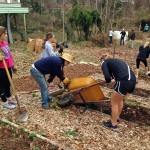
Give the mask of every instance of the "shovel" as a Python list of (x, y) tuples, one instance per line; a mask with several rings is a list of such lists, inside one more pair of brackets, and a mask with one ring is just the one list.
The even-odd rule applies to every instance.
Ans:
[(7, 74), (10, 84), (12, 88), (12, 90), (15, 96), (15, 98), (17, 102), (19, 114), (17, 117), (17, 120), (20, 122), (26, 122), (28, 119), (28, 114), (26, 109), (25, 108), (21, 108), (20, 105), (20, 103), (17, 95), (15, 90), (14, 85), (9, 72), (4, 58), (2, 60)]

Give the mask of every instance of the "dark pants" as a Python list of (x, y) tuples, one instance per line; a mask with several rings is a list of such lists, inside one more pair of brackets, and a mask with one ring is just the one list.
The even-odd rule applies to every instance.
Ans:
[(112, 36), (109, 36), (110, 40), (110, 44), (112, 44)]
[[(0, 68), (0, 97), (4, 103), (5, 102), (7, 101), (7, 97), (8, 99), (11, 95), (10, 90), (10, 83), (5, 70), (4, 68)], [(10, 74), (11, 78), (12, 76), (12, 72), (11, 68), (8, 68), (8, 70)]]
[(148, 66), (147, 61), (148, 60), (142, 60), (144, 59), (137, 58), (136, 61), (136, 68), (139, 69), (140, 63), (140, 62), (144, 62), (143, 63), (145, 66), (146, 68)]
[(124, 36), (121, 36), (120, 43), (120, 45), (124, 45)]

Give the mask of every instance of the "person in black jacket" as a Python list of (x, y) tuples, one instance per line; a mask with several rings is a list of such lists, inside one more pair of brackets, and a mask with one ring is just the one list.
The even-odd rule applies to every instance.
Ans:
[(130, 46), (128, 47), (133, 48), (134, 44), (135, 37), (135, 33), (133, 29), (132, 29), (130, 34), (129, 35)]
[(59, 56), (51, 56), (44, 58), (42, 58), (34, 63), (35, 64), (32, 64), (30, 72), (32, 76), (33, 76), (35, 80), (39, 85), (41, 93), (42, 101), (42, 106), (44, 109), (48, 109), (49, 107), (50, 101), (51, 103), (52, 98), (48, 91), (48, 85), (46, 80), (45, 75), (50, 74), (50, 78), (48, 79), (48, 83), (52, 82), (56, 75), (64, 84), (68, 85), (70, 81), (69, 79), (64, 77), (63, 68), (63, 67), (68, 65), (68, 64), (72, 62), (73, 58), (70, 54), (66, 53), (63, 53), (62, 56), (58, 57)]
[(136, 59), (136, 69), (137, 67), (136, 75), (137, 79), (139, 75), (139, 70), (140, 62), (144, 62), (143, 63), (145, 66), (145, 75), (148, 70), (148, 66), (147, 59), (149, 57), (150, 49), (150, 42), (147, 41), (145, 44), (140, 46), (139, 48), (139, 52)]
[(120, 32), (121, 36), (120, 41), (120, 45), (124, 45), (124, 42), (126, 34), (125, 30), (124, 29)]
[(117, 129), (117, 125), (119, 121), (119, 118), (123, 108), (123, 100), (128, 93), (132, 93), (134, 91), (136, 83), (136, 78), (133, 71), (130, 68), (127, 63), (119, 59), (115, 59), (111, 58), (107, 53), (100, 58), (101, 62), (101, 68), (103, 72), (105, 79), (106, 82), (109, 83), (113, 80), (115, 80), (114, 92), (113, 92), (111, 100), (112, 110), (112, 116), (111, 121), (109, 121), (103, 122), (103, 126), (107, 128), (113, 129), (113, 130)]

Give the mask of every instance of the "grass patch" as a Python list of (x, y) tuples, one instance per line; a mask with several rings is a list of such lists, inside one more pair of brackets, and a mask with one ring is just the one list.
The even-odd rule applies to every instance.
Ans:
[(142, 103), (137, 101), (133, 99), (125, 98), (125, 102), (128, 103), (135, 105), (136, 105), (140, 106)]

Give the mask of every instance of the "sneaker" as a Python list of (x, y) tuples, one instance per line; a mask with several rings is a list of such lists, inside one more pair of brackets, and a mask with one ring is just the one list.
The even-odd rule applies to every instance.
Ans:
[(16, 106), (10, 103), (7, 103), (3, 105), (3, 108), (6, 108), (11, 110), (15, 108)]
[(106, 128), (113, 129), (111, 130), (116, 130), (117, 129), (117, 125), (113, 126), (111, 122), (112, 121), (106, 121), (108, 122), (103, 122), (103, 126)]
[(47, 106), (42, 106), (43, 109), (49, 109), (51, 107)]
[(17, 101), (14, 99), (10, 100), (7, 101), (12, 104), (17, 104)]

